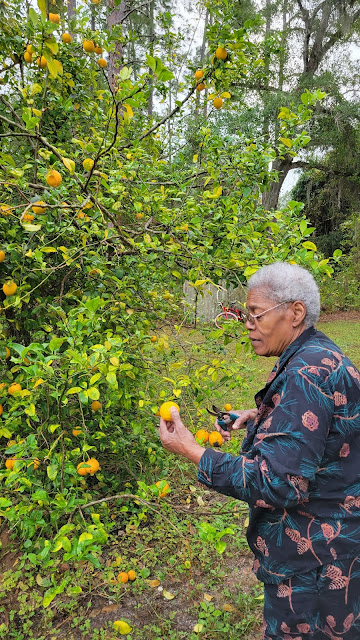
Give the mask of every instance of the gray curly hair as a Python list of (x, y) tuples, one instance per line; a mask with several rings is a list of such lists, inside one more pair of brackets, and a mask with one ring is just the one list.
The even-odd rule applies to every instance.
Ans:
[(261, 289), (268, 298), (276, 303), (299, 300), (303, 302), (306, 308), (305, 324), (306, 328), (314, 325), (318, 320), (320, 313), (320, 294), (318, 286), (312, 274), (304, 268), (299, 266), (283, 262), (277, 262), (265, 266), (261, 268), (254, 274), (250, 278), (248, 282), (248, 291), (255, 289)]

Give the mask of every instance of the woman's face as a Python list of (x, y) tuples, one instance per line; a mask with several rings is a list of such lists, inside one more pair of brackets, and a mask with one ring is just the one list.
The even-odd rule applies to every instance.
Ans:
[(254, 350), (257, 355), (266, 356), (280, 356), (290, 343), (294, 341), (305, 329), (304, 321), (306, 310), (304, 304), (300, 301), (291, 302), (280, 305), (276, 308), (271, 310), (277, 303), (267, 297), (262, 290), (253, 289), (248, 292), (246, 307), (253, 316), (268, 311), (263, 315), (256, 319), (250, 319), (246, 321), (245, 325), (249, 333), (249, 337)]

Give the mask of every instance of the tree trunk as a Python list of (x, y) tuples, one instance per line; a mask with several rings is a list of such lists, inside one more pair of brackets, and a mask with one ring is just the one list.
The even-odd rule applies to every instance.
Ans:
[(263, 207), (267, 210), (271, 210), (277, 208), (280, 191), (283, 184), (288, 173), (292, 167), (292, 157), (287, 157), (282, 160), (277, 158), (272, 165), (272, 170), (278, 171), (279, 178), (277, 182), (273, 182), (270, 186), (268, 191), (264, 192), (262, 199)]
[[(116, 89), (116, 77), (120, 69), (123, 51), (123, 44), (120, 39), (117, 39), (114, 50), (109, 53), (108, 77), (110, 86), (113, 91)], [(115, 6), (115, 0), (108, 0), (108, 8), (111, 10), (107, 18), (107, 27), (110, 33), (111, 33), (114, 27), (122, 24), (125, 19), (125, 12), (126, 0), (121, 0), (119, 7)]]
[(76, 0), (68, 0), (67, 9), (67, 14), (69, 23), (71, 19), (74, 15), (75, 17), (76, 5)]

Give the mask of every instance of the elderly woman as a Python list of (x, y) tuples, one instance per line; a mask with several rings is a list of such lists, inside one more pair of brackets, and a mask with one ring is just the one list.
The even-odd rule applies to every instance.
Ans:
[[(248, 426), (239, 456), (201, 447), (182, 423), (176, 409), (172, 409), (172, 422), (160, 422), (160, 437), (165, 448), (198, 464), (198, 480), (209, 488), (247, 502), (251, 508), (247, 533), (248, 543), (254, 554), (254, 572), (264, 584), (264, 640), (360, 640), (360, 374), (352, 363), (328, 337), (314, 328), (320, 312), (320, 295), (315, 280), (309, 272), (297, 265), (275, 263), (262, 268), (250, 278), (244, 321), (255, 353), (261, 356), (279, 356), (264, 388), (255, 395), (256, 409), (235, 412), (239, 418), (229, 427), (230, 431)], [(225, 438), (230, 436), (215, 423)]]

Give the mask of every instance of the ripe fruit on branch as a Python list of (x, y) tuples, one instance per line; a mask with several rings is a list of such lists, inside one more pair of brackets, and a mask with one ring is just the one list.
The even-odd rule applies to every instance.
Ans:
[(216, 50), (215, 54), (216, 58), (223, 61), (226, 59), (228, 55), (227, 50), (223, 47), (219, 46)]
[(30, 462), (27, 466), (29, 468), (33, 467), (33, 470), (35, 470), (39, 468), (40, 464), (40, 460), (37, 458), (34, 459), (34, 460)]
[(32, 205), (32, 209), (33, 213), (38, 214), (40, 215), (45, 213), (47, 205), (46, 204), (44, 201), (37, 201)]
[(180, 410), (179, 405), (172, 401), (167, 401), (160, 406), (160, 416), (166, 421), (170, 421), (172, 420), (170, 411), (171, 407), (175, 407), (180, 413)]
[(27, 63), (31, 63), (33, 58), (32, 59), (32, 54), (27, 51), (24, 54), (24, 59)]
[(6, 460), (5, 465), (7, 469), (13, 470), (16, 461), (16, 457), (12, 458), (10, 458)]
[(61, 175), (57, 170), (53, 169), (47, 173), (46, 180), (47, 184), (51, 187), (57, 187), (61, 184), (62, 180), (62, 176)]
[(94, 50), (95, 53), (99, 55), (102, 54), (103, 50), (103, 48), (101, 46), (97, 45), (95, 45)]
[(2, 288), (4, 293), (6, 296), (10, 296), (15, 294), (17, 290), (17, 286), (15, 282), (11, 281), (7, 281), (9, 282), (4, 283)]
[(197, 85), (196, 89), (199, 93), (200, 92), (206, 88), (205, 84), (203, 83), (201, 83)]
[(202, 429), (201, 429), (197, 431), (194, 438), (202, 444), (209, 441), (209, 434), (206, 430)]
[(1, 204), (3, 205), (0, 205), (0, 210), (2, 215), (4, 216), (8, 216), (11, 212), (11, 207), (5, 204)]
[(55, 13), (49, 13), (49, 20), (55, 24), (59, 24), (60, 22), (60, 15)]
[(34, 48), (32, 44), (28, 44), (26, 47), (26, 52), (30, 53), (30, 54), (34, 53)]
[(18, 392), (22, 390), (22, 386), (18, 383), (12, 383), (8, 388), (8, 393), (11, 395), (13, 395)]
[(72, 41), (72, 36), (68, 33), (66, 32), (62, 34), (62, 41), (67, 44), (70, 44)]
[(201, 69), (200, 69), (196, 71), (194, 75), (195, 79), (199, 80), (199, 79), (203, 78), (204, 74), (204, 71)]
[(0, 404), (0, 417), (3, 413), (3, 405)]
[(83, 167), (86, 171), (90, 171), (93, 168), (94, 164), (94, 160), (90, 158), (85, 158), (83, 161)]
[(0, 263), (4, 261), (5, 257), (5, 252), (2, 250), (0, 250)]
[[(162, 489), (159, 489), (159, 497), (162, 498), (166, 496), (170, 489), (170, 488), (167, 482)], [(162, 482), (162, 481), (155, 482), (157, 487), (161, 487), (160, 486)]]
[(79, 463), (77, 466), (77, 470), (78, 474), (82, 476), (95, 474), (100, 468), (100, 465), (98, 461), (94, 458), (90, 458), (90, 459), (84, 462)]
[(214, 431), (209, 434), (209, 444), (212, 446), (216, 447), (220, 447), (223, 443), (223, 439), (221, 435), (218, 431)]
[(93, 41), (88, 40), (84, 40), (83, 43), (83, 48), (85, 52), (90, 53), (94, 52), (95, 46)]
[(75, 436), (78, 436), (82, 434), (83, 433), (81, 427), (76, 427), (72, 430), (72, 434)]
[(36, 62), (39, 67), (44, 68), (47, 66), (47, 61), (45, 57), (43, 56), (37, 58)]
[(98, 65), (102, 68), (106, 68), (107, 64), (107, 61), (103, 58), (99, 58), (98, 61)]
[(22, 220), (25, 222), (32, 222), (34, 220), (34, 216), (32, 214), (25, 212), (22, 218)]
[(97, 411), (101, 408), (102, 405), (101, 404), (98, 400), (94, 400), (90, 405), (92, 410), (96, 412)]
[(220, 98), (218, 97), (213, 100), (213, 104), (216, 109), (220, 109), (223, 105), (223, 100)]

